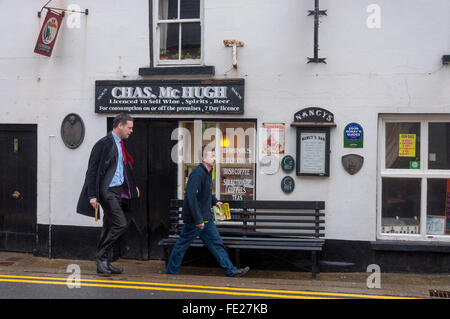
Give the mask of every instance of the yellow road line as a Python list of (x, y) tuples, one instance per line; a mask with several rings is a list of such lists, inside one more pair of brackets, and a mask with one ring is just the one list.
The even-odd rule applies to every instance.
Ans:
[[(317, 297), (284, 295), (272, 294), (244, 293), (237, 292), (219, 291), (198, 290), (194, 289), (182, 289), (172, 288), (152, 287), (121, 285), (92, 284), (86, 283), (80, 283), (80, 286), (87, 287), (95, 287), (118, 288), (127, 289), (150, 290), (164, 291), (181, 292), (191, 292), (209, 294), (220, 294), (240, 296), (265, 297), (278, 298), (301, 299), (336, 299), (334, 298), (327, 298)], [(32, 283), (37, 284), (60, 285), (67, 285), (67, 282), (46, 281), (38, 280), (27, 280), (5, 279), (0, 279), (0, 282)]]
[[(125, 287), (124, 284), (150, 286), (163, 286), (185, 288), (192, 288), (222, 290), (221, 293), (225, 290), (232, 291), (242, 291), (270, 293), (292, 294), (301, 295), (336, 297), (341, 297), (348, 298), (348, 297), (359, 298), (394, 299), (415, 299), (413, 298), (400, 297), (386, 296), (372, 295), (358, 294), (336, 293), (301, 291), (277, 290), (264, 289), (246, 288), (222, 287), (218, 286), (208, 286), (194, 285), (176, 284), (162, 283), (146, 282), (124, 281), (89, 279), (80, 279), (80, 282), (108, 283), (109, 285), (104, 285), (110, 287), (117, 287), (110, 284), (121, 284), (118, 287)], [(0, 277), (7, 278), (35, 279), (44, 280), (62, 280), (66, 282), (62, 284), (67, 284), (68, 278), (47, 277), (25, 276), (4, 275), (0, 275)], [(179, 289), (173, 291), (191, 291), (184, 289)], [(135, 286), (125, 286), (128, 287), (137, 287)], [(195, 292), (199, 292), (197, 289)], [(204, 292), (202, 289), (200, 292)]]

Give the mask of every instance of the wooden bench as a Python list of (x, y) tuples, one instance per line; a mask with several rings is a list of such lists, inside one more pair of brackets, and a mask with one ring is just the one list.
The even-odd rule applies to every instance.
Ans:
[[(255, 200), (251, 201), (228, 201), (233, 219), (228, 221), (216, 221), (216, 226), (225, 245), (236, 250), (236, 266), (240, 267), (239, 249), (285, 250), (311, 251), (312, 271), (312, 279), (316, 280), (316, 274), (319, 270), (319, 254), (324, 244), (324, 218), (325, 214), (320, 211), (325, 209), (325, 203), (321, 201), (265, 201)], [(170, 203), (169, 221), (170, 225), (169, 236), (158, 243), (165, 247), (166, 264), (169, 256), (169, 248), (175, 244), (183, 227), (181, 212), (183, 200), (172, 199)], [(205, 247), (201, 239), (196, 238), (190, 246), (196, 247)]]

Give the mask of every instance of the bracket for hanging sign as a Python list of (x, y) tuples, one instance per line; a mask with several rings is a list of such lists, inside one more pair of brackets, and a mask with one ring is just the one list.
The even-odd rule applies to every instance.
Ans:
[(307, 15), (310, 16), (314, 15), (314, 58), (308, 58), (308, 62), (306, 63), (325, 63), (326, 65), (326, 58), (319, 58), (318, 55), (319, 47), (318, 43), (319, 23), (319, 17), (322, 16), (326, 16), (327, 14), (327, 10), (320, 10), (319, 7), (319, 0), (315, 0), (315, 9), (313, 10), (308, 10), (309, 14)]
[(67, 12), (71, 12), (83, 14), (88, 15), (90, 10), (86, 9), (83, 11), (69, 10), (60, 8), (50, 7), (46, 6), (53, 0), (49, 0), (41, 9), (41, 10), (37, 12), (37, 15), (40, 19), (43, 10), (44, 8), (50, 11), (60, 11), (61, 16), (64, 17), (66, 11)]

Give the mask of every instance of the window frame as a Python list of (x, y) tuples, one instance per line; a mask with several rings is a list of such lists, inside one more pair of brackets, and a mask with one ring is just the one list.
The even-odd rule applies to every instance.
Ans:
[[(200, 14), (198, 19), (177, 19), (159, 20), (159, 0), (150, 0), (152, 5), (152, 16), (151, 29), (152, 33), (150, 37), (150, 45), (153, 50), (151, 50), (151, 67), (185, 66), (204, 66), (204, 30), (203, 26), (204, 16), (204, 0), (200, 0)], [(199, 22), (201, 30), (200, 41), (200, 59), (172, 60), (160, 60), (160, 23), (180, 23), (180, 31), (182, 23), (192, 23)], [(181, 50), (181, 41), (182, 33), (179, 32), (179, 53)], [(180, 15), (180, 0), (178, 0), (178, 18)]]
[[(255, 134), (253, 142), (254, 159), (253, 157), (254, 162), (252, 163), (254, 172), (253, 183), (254, 183), (253, 196), (253, 200), (257, 200), (257, 171), (258, 167), (257, 158), (258, 151), (257, 149), (258, 145), (257, 141), (258, 133), (258, 123), (256, 119), (252, 118), (235, 119), (229, 118), (187, 118), (178, 120), (178, 129), (177, 140), (182, 142), (182, 129), (184, 124), (190, 122), (194, 123), (195, 126), (197, 121), (201, 121), (201, 123), (216, 123), (215, 132), (215, 136), (221, 136), (221, 128), (216, 124), (224, 123), (231, 123), (235, 124), (242, 123), (250, 123), (254, 124)], [(221, 158), (221, 154), (217, 151), (222, 149), (219, 139), (216, 138), (215, 146), (216, 150), (216, 157), (217, 160), (215, 165), (216, 175), (215, 182), (215, 195), (218, 200), (221, 200), (220, 185), (220, 174), (221, 164), (227, 164), (220, 162)], [(180, 161), (182, 162), (177, 164), (178, 168), (177, 199), (183, 199), (184, 197), (183, 186), (185, 181), (183, 179), (183, 167), (184, 161)], [(197, 147), (195, 141), (191, 146), (193, 148)], [(194, 165), (195, 167), (202, 162), (200, 161)], [(179, 150), (182, 146), (181, 142), (178, 146)], [(202, 131), (200, 127), (199, 131)]]
[[(437, 114), (433, 115), (417, 114), (386, 115), (380, 114), (378, 124), (378, 142), (377, 195), (377, 240), (394, 240), (436, 242), (450, 242), (450, 235), (429, 235), (426, 233), (427, 211), (427, 196), (428, 186), (427, 179), (434, 178), (450, 179), (450, 169), (428, 169), (428, 153), (429, 123), (450, 123), (450, 114)], [(420, 211), (419, 234), (392, 234), (382, 233), (382, 177), (395, 178), (417, 178), (421, 179)], [(420, 169), (396, 169), (386, 168), (386, 123), (393, 123), (404, 122), (416, 122), (420, 123), (420, 143), (421, 147), (420, 154)]]

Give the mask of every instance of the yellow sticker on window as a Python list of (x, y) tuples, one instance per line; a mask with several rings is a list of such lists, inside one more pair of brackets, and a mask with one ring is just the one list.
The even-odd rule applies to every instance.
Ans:
[(416, 134), (400, 134), (399, 137), (399, 157), (415, 157), (416, 155)]

